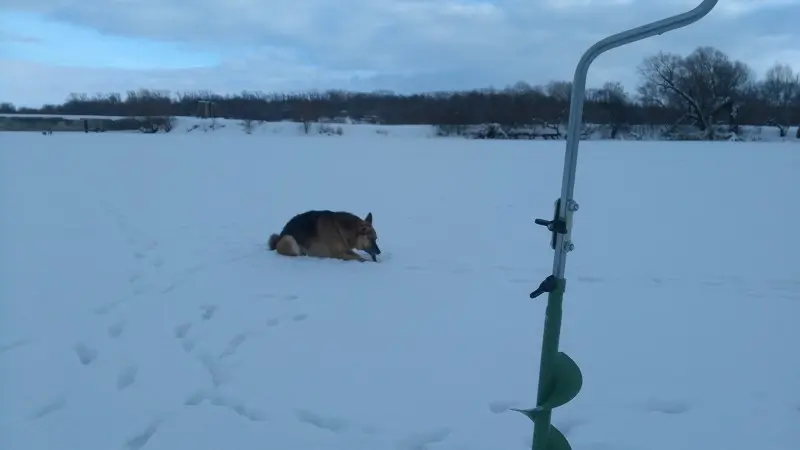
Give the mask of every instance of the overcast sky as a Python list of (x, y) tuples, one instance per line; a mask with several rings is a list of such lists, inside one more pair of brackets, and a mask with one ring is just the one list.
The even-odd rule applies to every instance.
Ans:
[[(490, 86), (503, 87), (521, 80), (540, 85), (554, 79), (570, 79), (579, 56), (598, 39), (627, 28), (696, 7), (700, 0), (289, 0), (21, 0), (0, 0), (0, 100), (28, 106), (62, 102), (70, 92), (120, 92), (141, 87), (173, 90), (209, 89), (220, 93), (258, 90), (267, 92), (335, 88), (359, 90), (391, 89), (400, 92), (460, 89)], [(632, 89), (637, 83), (636, 67), (644, 57), (661, 50), (686, 54), (700, 45), (712, 45), (749, 64), (761, 74), (778, 60), (800, 71), (800, 0), (722, 0), (711, 14), (694, 25), (612, 51), (598, 58), (590, 71), (588, 85), (596, 86), (607, 80), (619, 80)]]

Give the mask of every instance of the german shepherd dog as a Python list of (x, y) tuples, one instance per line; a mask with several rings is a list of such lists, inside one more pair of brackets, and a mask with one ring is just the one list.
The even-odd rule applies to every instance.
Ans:
[(377, 255), (382, 253), (377, 244), (378, 235), (372, 225), (373, 218), (371, 212), (363, 219), (349, 212), (324, 210), (311, 210), (292, 217), (285, 225), (280, 234), (273, 234), (269, 237), (268, 244), (269, 249), (285, 256), (309, 256), (323, 258), (334, 258), (344, 260), (354, 260), (363, 262), (368, 261), (352, 250), (354, 249), (364, 251), (371, 256), (372, 261), (377, 262)]

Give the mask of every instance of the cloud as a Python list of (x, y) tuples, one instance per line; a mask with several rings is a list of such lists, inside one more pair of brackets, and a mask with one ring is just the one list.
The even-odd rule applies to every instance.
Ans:
[[(286, 2), (264, 2), (260, 0), (80, 0), (4, 0), (4, 9), (88, 30), (110, 39), (149, 42), (151, 53), (172, 64), (159, 63), (154, 55), (150, 64), (131, 67), (126, 61), (148, 59), (131, 57), (131, 51), (101, 58), (109, 63), (89, 74), (85, 68), (90, 64), (63, 61), (53, 64), (27, 56), (20, 49), (0, 63), (14, 66), (17, 74), (23, 69), (34, 76), (11, 79), (12, 75), (0, 73), (0, 100), (15, 92), (6, 86), (32, 86), (39, 73), (79, 73), (93, 80), (90, 91), (109, 90), (123, 77), (129, 84), (127, 88), (163, 83), (161, 87), (176, 90), (189, 85), (222, 91), (260, 90), (269, 91), (335, 87), (356, 89), (437, 90), (509, 85), (521, 79), (534, 84), (571, 77), (579, 56), (595, 41), (619, 31), (695, 7), (699, 0), (317, 0)], [(800, 65), (797, 59), (787, 60), (800, 51), (800, 30), (790, 20), (800, 0), (721, 0), (719, 5), (703, 22), (612, 51), (600, 57), (591, 68), (588, 84), (595, 85), (612, 78), (632, 87), (636, 81), (636, 67), (644, 56), (661, 50), (687, 53), (699, 45), (712, 45), (751, 64), (760, 73), (777, 60)], [(68, 92), (89, 85), (81, 79), (72, 77), (60, 83), (61, 95), (49, 101), (61, 101)], [(786, 36), (780, 43), (768, 36)], [(137, 70), (119, 71), (112, 67), (126, 67)], [(97, 53), (112, 54), (111, 46)], [(50, 82), (53, 94), (60, 87)], [(187, 63), (194, 54), (195, 65)]]
[(31, 44), (38, 43), (41, 41), (37, 38), (20, 34), (12, 33), (4, 30), (0, 30), (0, 44)]

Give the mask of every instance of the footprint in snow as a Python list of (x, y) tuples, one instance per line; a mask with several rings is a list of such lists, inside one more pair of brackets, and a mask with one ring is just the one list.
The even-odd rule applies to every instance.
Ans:
[(397, 445), (397, 450), (422, 450), (427, 449), (429, 444), (440, 443), (450, 435), (452, 431), (450, 428), (444, 427), (429, 430), (424, 432), (414, 433), (408, 435), (399, 441)]
[(122, 368), (119, 373), (117, 379), (117, 389), (121, 391), (130, 386), (135, 382), (138, 371), (138, 366), (134, 365), (129, 365)]
[(266, 293), (267, 294), (257, 294), (253, 296), (254, 298), (265, 299), (275, 299), (290, 302), (299, 299), (299, 295), (290, 294), (282, 295)]
[(181, 339), (185, 338), (191, 328), (192, 324), (193, 323), (187, 322), (185, 322), (175, 327), (174, 332), (175, 337), (179, 339)]
[(161, 420), (156, 420), (152, 422), (143, 430), (126, 441), (125, 447), (130, 450), (138, 450), (144, 447), (156, 432), (160, 424)]
[(240, 416), (251, 421), (265, 421), (268, 415), (260, 409), (249, 407), (243, 402), (229, 397), (217, 395), (208, 396), (208, 399), (212, 405), (229, 409)]
[(322, 429), (337, 433), (341, 432), (347, 429), (348, 425), (347, 421), (343, 419), (331, 416), (324, 416), (308, 410), (297, 410), (296, 415), (299, 421), (316, 427)]
[(0, 354), (7, 352), (16, 348), (31, 344), (33, 341), (30, 339), (18, 339), (7, 344), (0, 345)]
[(147, 293), (151, 287), (149, 284), (141, 283), (142, 282), (137, 282), (133, 284), (132, 292), (134, 296), (138, 296)]
[(207, 399), (207, 395), (203, 390), (191, 393), (184, 402), (184, 405), (191, 406), (195, 406), (199, 405)]
[(205, 305), (201, 306), (202, 311), (201, 318), (204, 320), (209, 320), (213, 318), (216, 313), (218, 308), (216, 305), (208, 304), (209, 305)]
[(681, 414), (689, 411), (690, 407), (688, 403), (683, 401), (667, 400), (652, 398), (646, 403), (645, 410), (652, 412), (658, 412), (666, 414)]
[(187, 353), (191, 353), (195, 348), (196, 346), (196, 342), (194, 339), (188, 338), (183, 338), (181, 341), (181, 346), (183, 350)]
[(267, 414), (262, 410), (248, 406), (242, 401), (226, 396), (221, 395), (211, 392), (207, 392), (203, 390), (199, 390), (189, 395), (183, 404), (187, 406), (198, 406), (207, 401), (213, 406), (225, 408), (229, 409), (233, 412), (246, 419), (253, 421), (262, 421), (267, 420)]
[(66, 399), (62, 397), (58, 397), (50, 402), (38, 408), (32, 413), (31, 417), (34, 419), (40, 419), (62, 409), (66, 406)]
[(93, 312), (98, 315), (105, 315), (112, 311), (118, 307), (127, 300), (124, 298), (117, 300), (113, 301), (97, 306), (93, 308)]
[(233, 337), (228, 343), (226, 347), (219, 356), (219, 359), (234, 355), (240, 346), (245, 342), (249, 335), (249, 333), (245, 332), (241, 332)]
[(125, 320), (119, 320), (108, 327), (107, 331), (110, 338), (117, 338), (121, 335), (124, 330), (125, 326)]
[(89, 365), (97, 358), (98, 354), (97, 350), (90, 347), (83, 343), (78, 343), (73, 346), (73, 349), (81, 364), (84, 365)]

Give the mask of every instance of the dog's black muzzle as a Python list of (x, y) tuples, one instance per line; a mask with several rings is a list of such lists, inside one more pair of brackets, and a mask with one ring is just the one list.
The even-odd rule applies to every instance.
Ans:
[(377, 243), (378, 242), (372, 241), (370, 247), (365, 250), (371, 257), (374, 262), (377, 262), (377, 255), (381, 255), (381, 251)]

